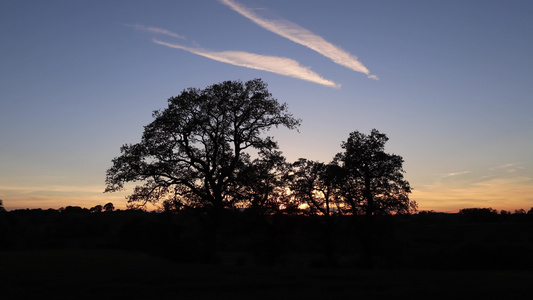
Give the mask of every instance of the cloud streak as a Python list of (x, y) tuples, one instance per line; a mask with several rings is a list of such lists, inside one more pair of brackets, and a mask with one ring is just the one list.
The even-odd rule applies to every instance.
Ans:
[(523, 169), (525, 168), (518, 163), (509, 163), (507, 164), (501, 165), (488, 169), (491, 171), (502, 171), (502, 170), (508, 173), (512, 173)]
[(146, 26), (137, 24), (125, 24), (123, 25), (128, 26), (140, 31), (143, 31), (157, 34), (170, 36), (175, 38), (184, 39), (185, 37), (173, 32), (168, 30), (150, 26)]
[(378, 80), (377, 75), (371, 75), (368, 69), (359, 61), (357, 57), (338, 47), (325, 40), (325, 39), (298, 25), (287, 20), (274, 20), (264, 18), (258, 15), (252, 10), (232, 0), (218, 0), (222, 3), (263, 28), (297, 43), (307, 47), (329, 58), (336, 63), (354, 71), (364, 73), (371, 79)]
[(248, 68), (266, 71), (308, 81), (335, 88), (340, 88), (340, 84), (324, 78), (312, 71), (307, 67), (301, 66), (298, 61), (289, 58), (263, 55), (240, 51), (224, 51), (218, 52), (195, 48), (169, 43), (154, 39), (153, 41), (158, 44), (173, 48), (187, 51), (191, 53), (212, 59), (217, 61)]
[(471, 172), (469, 171), (462, 171), (458, 172), (453, 172), (447, 173), (442, 175), (443, 178), (456, 176), (461, 175), (467, 174)]

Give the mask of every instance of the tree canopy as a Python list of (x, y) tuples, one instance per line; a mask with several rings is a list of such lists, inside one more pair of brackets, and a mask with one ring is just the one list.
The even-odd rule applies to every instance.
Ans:
[(169, 99), (167, 108), (153, 112), (154, 120), (144, 128), (141, 141), (136, 144), (126, 144), (121, 147), (121, 155), (113, 159), (111, 168), (106, 171), (106, 193), (124, 189), (125, 184), (131, 182), (139, 183), (128, 198), (128, 205), (133, 208), (150, 203), (163, 203), (164, 210), (178, 210), (184, 207), (220, 210), (227, 208), (245, 208), (264, 213), (276, 212), (280, 209), (306, 204), (310, 213), (329, 216), (333, 213), (371, 216), (375, 214), (404, 213), (416, 210), (416, 202), (410, 200), (411, 187), (403, 175), (403, 159), (400, 155), (385, 153), (385, 147), (388, 137), (374, 128), (368, 135), (354, 130), (342, 145), (344, 152), (338, 153), (330, 164), (302, 159), (292, 164), (286, 162), (275, 140), (266, 133), (273, 127), (298, 128), (301, 121), (288, 112), (287, 104), (281, 104), (268, 92), (266, 84), (258, 78), (244, 83), (240, 81), (227, 81), (202, 89), (190, 88)]
[(291, 179), (290, 189), (292, 190), (295, 200), (299, 203), (307, 205), (308, 209), (311, 214), (318, 213), (328, 216), (335, 210), (338, 211), (340, 201), (336, 179), (336, 165), (323, 163), (318, 161), (314, 161), (301, 158), (292, 164), (293, 170), (293, 175)]
[(416, 202), (410, 200), (409, 195), (411, 188), (408, 181), (404, 179), (403, 158), (398, 155), (386, 153), (384, 147), (389, 138), (384, 134), (373, 128), (369, 135), (356, 131), (350, 133), (347, 141), (340, 144), (344, 151), (336, 155), (335, 160), (343, 168), (342, 179), (343, 184), (339, 186), (346, 204), (351, 209), (353, 214), (363, 214), (367, 215), (380, 214), (386, 214), (392, 212), (405, 213), (416, 208)]
[(241, 176), (244, 171), (254, 164), (259, 165), (260, 159), (251, 160), (251, 155), (255, 149), (258, 158), (278, 148), (277, 143), (272, 137), (266, 135), (267, 131), (273, 127), (283, 126), (289, 129), (296, 129), (301, 122), (288, 112), (287, 104), (281, 104), (268, 92), (266, 84), (258, 78), (244, 83), (239, 81), (226, 81), (203, 89), (191, 88), (182, 91), (179, 96), (168, 99), (168, 108), (153, 112), (154, 120), (145, 127), (141, 142), (121, 146), (121, 155), (113, 159), (111, 168), (106, 171), (106, 193), (122, 190), (126, 182), (142, 182), (127, 199), (130, 205), (170, 201), (178, 205), (185, 206), (221, 209), (227, 207), (234, 207), (240, 199), (239, 194), (245, 181)]

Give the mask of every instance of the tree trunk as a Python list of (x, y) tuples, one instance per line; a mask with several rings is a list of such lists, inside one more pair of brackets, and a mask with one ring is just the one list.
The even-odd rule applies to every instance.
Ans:
[(365, 218), (363, 227), (362, 238), (363, 262), (363, 266), (366, 268), (374, 268), (374, 242), (373, 238), (374, 232), (374, 210), (375, 212), (373, 196), (371, 190), (371, 179), (368, 172), (365, 177), (365, 187), (364, 196), (367, 202), (367, 207), (365, 213)]

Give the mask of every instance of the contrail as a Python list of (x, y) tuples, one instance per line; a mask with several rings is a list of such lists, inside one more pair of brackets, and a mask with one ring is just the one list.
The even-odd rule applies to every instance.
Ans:
[(366, 74), (369, 78), (378, 80), (377, 75), (371, 75), (368, 69), (359, 61), (357, 57), (338, 47), (328, 42), (321, 37), (298, 25), (287, 20), (273, 20), (264, 18), (259, 16), (252, 10), (232, 0), (218, 0), (222, 3), (228, 6), (232, 9), (265, 29), (284, 37), (294, 42), (305, 46), (329, 58), (336, 63), (352, 70)]
[(172, 32), (168, 30), (150, 26), (146, 26), (137, 24), (123, 24), (126, 26), (132, 27), (137, 30), (159, 34), (170, 36), (176, 38), (183, 39), (186, 38), (176, 33)]
[(261, 70), (304, 80), (335, 88), (340, 88), (340, 84), (334, 82), (326, 79), (314, 72), (308, 67), (301, 66), (298, 61), (285, 57), (269, 56), (239, 51), (224, 51), (220, 52), (210, 51), (198, 48), (193, 48), (164, 42), (154, 39), (153, 41), (158, 44), (177, 49), (183, 50), (221, 62), (253, 69)]

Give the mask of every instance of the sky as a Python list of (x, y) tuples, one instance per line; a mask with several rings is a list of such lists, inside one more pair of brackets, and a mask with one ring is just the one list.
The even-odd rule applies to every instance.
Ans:
[(420, 210), (455, 212), (466, 207), (489, 207), (508, 210), (533, 207), (533, 10), (533, 1), (451, 1), (265, 0), (204, 0), (198, 1), (126, 0), (34, 1), (2, 0), (0, 4), (0, 196), (7, 210), (26, 208), (57, 208), (75, 205), (86, 207), (112, 202), (118, 208), (124, 208), (131, 189), (117, 193), (104, 193), (106, 171), (123, 144), (139, 142), (145, 125), (152, 121), (152, 111), (166, 108), (167, 99), (190, 87), (202, 88), (227, 80), (263, 79), (274, 97), (287, 104), (295, 117), (303, 119), (299, 132), (281, 129), (271, 131), (288, 161), (305, 158), (329, 163), (353, 130), (368, 133), (374, 128), (390, 137), (385, 150), (403, 157), (405, 174), (413, 189), (410, 199), (417, 201)]

